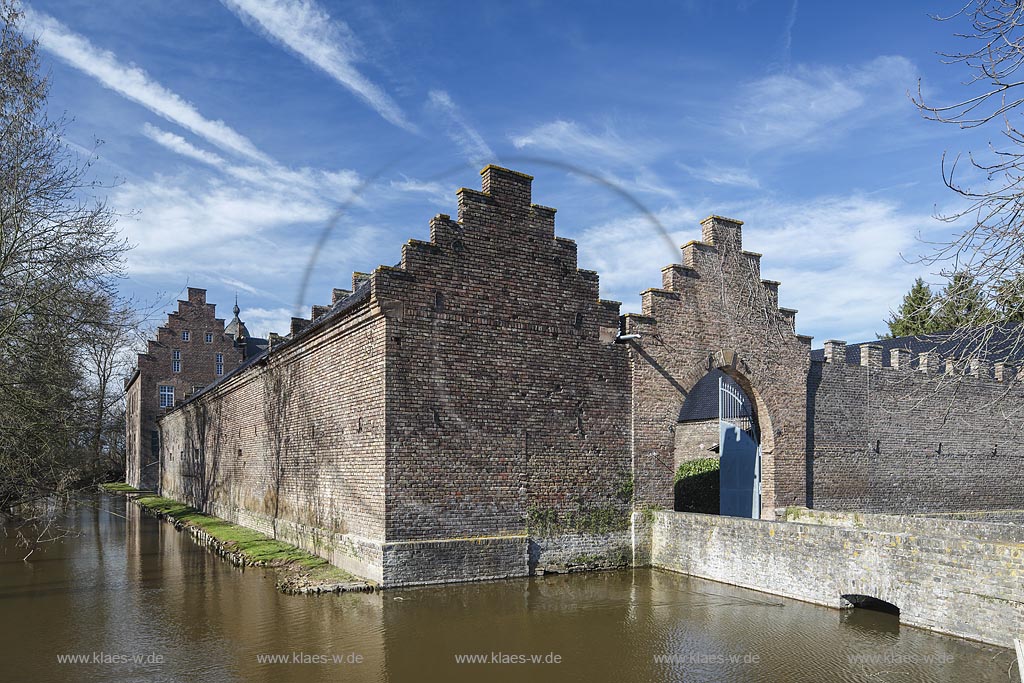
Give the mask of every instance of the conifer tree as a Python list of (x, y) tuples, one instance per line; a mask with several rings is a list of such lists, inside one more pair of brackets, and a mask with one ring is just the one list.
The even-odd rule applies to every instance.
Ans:
[(954, 273), (939, 297), (939, 304), (936, 313), (936, 322), (939, 330), (948, 330), (977, 328), (993, 321), (993, 312), (987, 305), (987, 297), (973, 275), (962, 271)]
[(1024, 273), (1001, 283), (996, 291), (996, 304), (999, 322), (1024, 323)]
[(901, 305), (898, 311), (892, 313), (887, 323), (889, 330), (889, 337), (917, 336), (938, 331), (935, 315), (935, 299), (930, 288), (922, 278), (917, 278), (909, 291), (904, 297)]

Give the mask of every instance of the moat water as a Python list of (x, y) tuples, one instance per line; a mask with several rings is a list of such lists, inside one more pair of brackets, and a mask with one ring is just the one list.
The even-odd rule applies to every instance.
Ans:
[(1012, 652), (899, 625), (896, 616), (861, 610), (842, 612), (658, 570), (621, 571), (327, 596), (290, 596), (276, 592), (272, 571), (235, 568), (164, 523), (142, 515), (122, 498), (99, 496), (82, 501), (68, 516), (80, 533), (35, 553), (27, 563), (9, 535), (0, 539), (0, 681), (493, 681), (498, 680), (747, 682), (997, 682), (1018, 681)]

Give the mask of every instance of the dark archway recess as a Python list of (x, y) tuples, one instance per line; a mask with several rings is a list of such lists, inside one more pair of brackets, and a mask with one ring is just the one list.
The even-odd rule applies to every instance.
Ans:
[(841, 600), (845, 608), (857, 608), (885, 613), (899, 616), (900, 610), (898, 606), (888, 602), (872, 596), (857, 594), (845, 594), (841, 596)]

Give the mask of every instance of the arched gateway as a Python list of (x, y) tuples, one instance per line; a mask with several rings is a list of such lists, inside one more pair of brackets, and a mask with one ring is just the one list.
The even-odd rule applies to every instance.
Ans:
[(636, 504), (672, 507), (677, 438), (683, 406), (705, 376), (716, 371), (724, 375), (749, 399), (751, 420), (756, 423), (760, 452), (760, 510), (750, 509), (750, 515), (773, 519), (775, 508), (806, 503), (806, 397), (811, 337), (795, 334), (795, 311), (778, 307), (778, 282), (760, 279), (760, 254), (742, 250), (741, 221), (712, 216), (702, 222), (702, 240), (688, 243), (682, 247), (683, 263), (663, 267), (663, 287), (642, 292), (643, 314), (624, 316), (624, 335), (639, 335), (630, 341), (632, 372), (632, 461)]

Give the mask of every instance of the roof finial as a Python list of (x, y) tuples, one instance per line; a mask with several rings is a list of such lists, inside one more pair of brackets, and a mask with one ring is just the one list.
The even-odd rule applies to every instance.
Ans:
[(235, 301), (233, 309), (234, 316), (237, 318), (240, 312), (240, 309), (238, 305), (238, 296), (236, 291), (235, 297)]

